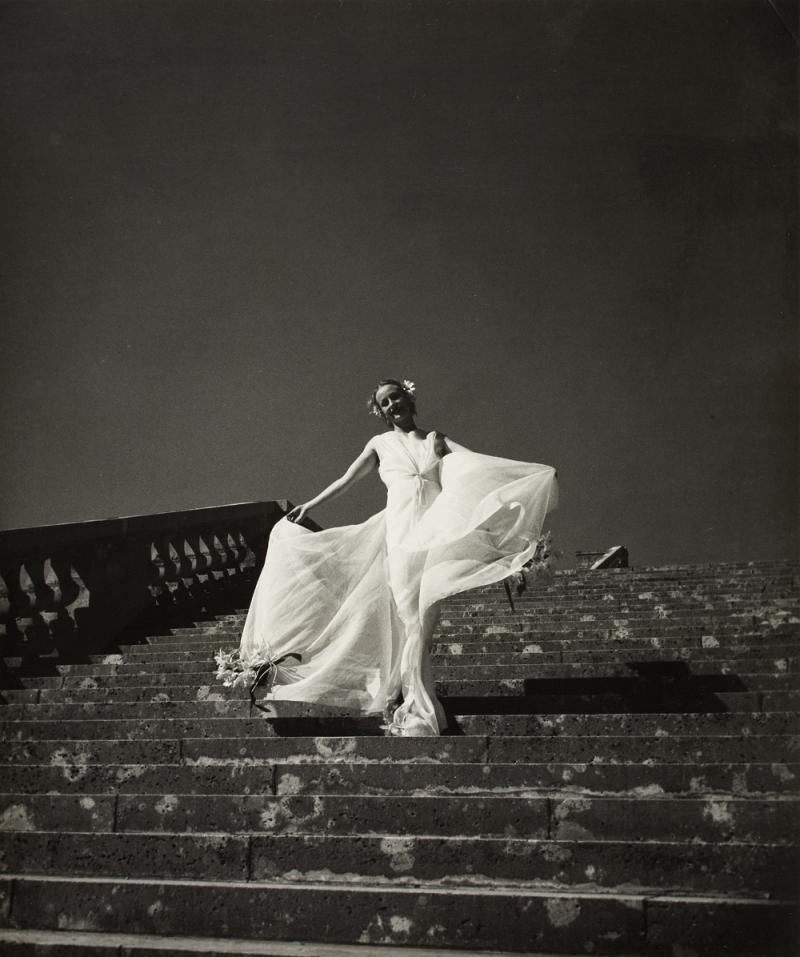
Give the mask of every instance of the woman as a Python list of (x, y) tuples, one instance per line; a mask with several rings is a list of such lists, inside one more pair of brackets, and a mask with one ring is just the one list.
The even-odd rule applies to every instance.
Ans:
[[(549, 466), (517, 462), (474, 453), (437, 432), (420, 429), (416, 423), (415, 387), (411, 381), (382, 380), (369, 399), (369, 410), (382, 418), (389, 431), (373, 437), (344, 474), (311, 500), (293, 509), (272, 531), (267, 558), (251, 602), (236, 663), (249, 677), (260, 664), (294, 655), (294, 664), (279, 663), (272, 669), (270, 699), (318, 702), (355, 708), (366, 714), (385, 712), (389, 734), (439, 735), (448, 722), (434, 689), (429, 650), (441, 598), (503, 579), (532, 559), (545, 516), (557, 503), (556, 472)], [(299, 525), (311, 509), (338, 496), (375, 469), (387, 488), (386, 508), (363, 523), (313, 533)], [(232, 658), (221, 654), (219, 677), (230, 679)]]

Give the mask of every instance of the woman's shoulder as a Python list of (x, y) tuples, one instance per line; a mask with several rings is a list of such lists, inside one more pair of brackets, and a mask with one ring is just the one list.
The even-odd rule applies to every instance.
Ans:
[(427, 435), (426, 438), (433, 443), (435, 451), (438, 457), (443, 457), (451, 451), (447, 444), (447, 438), (445, 434), (438, 430), (430, 430)]

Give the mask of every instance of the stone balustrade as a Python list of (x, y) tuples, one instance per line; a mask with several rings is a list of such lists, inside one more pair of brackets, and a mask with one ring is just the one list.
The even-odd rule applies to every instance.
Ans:
[(206, 614), (246, 604), (261, 567), (272, 526), (293, 506), (285, 500), (237, 504), (169, 513), (0, 531), (0, 653), (6, 680), (13, 670), (48, 672), (58, 662), (76, 660), (109, 647), (125, 632), (157, 623), (164, 625), (190, 622)]

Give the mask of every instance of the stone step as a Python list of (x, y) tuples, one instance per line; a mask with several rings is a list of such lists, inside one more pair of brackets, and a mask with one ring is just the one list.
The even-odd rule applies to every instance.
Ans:
[[(785, 671), (796, 670), (800, 660), (800, 643), (766, 644), (758, 646), (740, 644), (732, 647), (659, 648), (648, 645), (638, 646), (591, 647), (580, 651), (549, 650), (523, 651), (524, 644), (516, 651), (493, 652), (463, 655), (463, 650), (449, 653), (440, 653), (433, 656), (434, 665), (439, 667), (475, 665), (523, 665), (533, 661), (542, 664), (557, 664), (563, 662), (613, 662), (635, 654), (636, 660), (657, 661), (690, 660), (694, 662), (714, 662), (728, 659), (751, 660), (782, 660), (786, 662)], [(124, 663), (128, 666), (144, 664), (150, 666), (194, 662), (214, 669), (216, 648), (192, 649), (164, 652), (143, 652), (114, 655), (90, 656), (91, 664), (105, 664)], [(239, 646), (229, 646), (223, 650), (232, 651)]]
[[(549, 692), (543, 684), (541, 690), (519, 695), (508, 694), (487, 698), (462, 694), (441, 698), (446, 710), (538, 714), (651, 714), (655, 712), (721, 712), (796, 711), (800, 706), (800, 691), (705, 691), (695, 686), (645, 684), (613, 689), (598, 682), (594, 689), (567, 693)], [(125, 688), (104, 688), (82, 691), (43, 691), (38, 702), (7, 696), (8, 702), (0, 711), (0, 722), (21, 720), (150, 717), (249, 717), (251, 710), (250, 700), (244, 689), (184, 686), (165, 691), (156, 686)], [(352, 717), (352, 711), (285, 701), (270, 702), (263, 698), (258, 700), (253, 715), (265, 714), (283, 717), (316, 715), (320, 717)]]
[[(695, 661), (691, 659), (673, 659), (640, 662), (624, 658), (603, 662), (572, 662), (546, 663), (537, 659), (527, 664), (531, 677), (546, 677), (561, 678), (597, 676), (601, 677), (641, 675), (669, 678), (680, 675), (711, 676), (734, 674), (743, 678), (748, 675), (780, 679), (775, 686), (790, 687), (796, 684), (796, 674), (790, 674), (792, 659), (781, 658), (779, 666), (769, 659), (747, 658), (718, 658)], [(76, 683), (114, 678), (121, 684), (142, 684), (172, 682), (203, 684), (216, 674), (216, 665), (200, 660), (177, 662), (156, 662), (61, 665), (58, 670), (66, 677), (64, 687), (74, 687)], [(467, 669), (461, 664), (446, 668), (437, 663), (436, 674), (444, 680), (458, 680), (466, 674), (479, 675), (485, 680), (510, 678), (525, 680), (525, 662), (520, 662), (518, 668), (511, 664), (484, 664), (478, 669)], [(40, 679), (32, 679), (28, 684), (34, 688)]]
[[(611, 660), (588, 662), (550, 662), (538, 659), (531, 661), (520, 659), (513, 663), (497, 664), (482, 662), (477, 672), (484, 679), (527, 678), (526, 667), (532, 677), (568, 679), (572, 677), (612, 677), (636, 675), (670, 678), (685, 675), (776, 675), (790, 683), (795, 680), (790, 672), (797, 672), (798, 657), (780, 658), (779, 666), (762, 656), (741, 658), (725, 657), (690, 659), (673, 658), (638, 661), (620, 657)], [(210, 671), (217, 671), (213, 660), (196, 658), (184, 661), (150, 661), (79, 664), (59, 666), (59, 671), (66, 676), (117, 676), (121, 678), (187, 674), (207, 677)], [(449, 666), (436, 661), (435, 674), (445, 680), (456, 680), (465, 675), (475, 675), (476, 670), (461, 663)]]
[(320, 879), (320, 862), (325, 862), (326, 880), (355, 885), (373, 883), (401, 885), (443, 883), (450, 887), (486, 885), (491, 874), (491, 886), (535, 889), (549, 886), (586, 888), (587, 883), (602, 891), (635, 888), (654, 893), (679, 889), (696, 893), (732, 893), (779, 899), (795, 877), (799, 851), (796, 845), (729, 842), (717, 844), (693, 840), (632, 842), (607, 839), (554, 839), (452, 835), (240, 834), (131, 832), (94, 832), (89, 842), (83, 833), (56, 831), (0, 832), (0, 867), (4, 872), (89, 877), (117, 877), (302, 883), (314, 883)]
[[(447, 640), (454, 636), (478, 633), (495, 634), (508, 634), (529, 633), (542, 639), (580, 636), (596, 639), (622, 637), (677, 637), (710, 634), (725, 636), (751, 635), (760, 637), (784, 634), (795, 639), (800, 635), (800, 627), (796, 621), (760, 622), (749, 617), (736, 619), (698, 618), (679, 622), (669, 619), (632, 620), (624, 616), (617, 616), (613, 619), (592, 621), (569, 618), (554, 622), (535, 617), (486, 615), (457, 618), (442, 616), (437, 632)], [(160, 635), (148, 635), (148, 644), (154, 645), (173, 644), (200, 639), (208, 641), (239, 641), (242, 628), (200, 628)]]
[(640, 762), (659, 763), (788, 763), (796, 761), (800, 750), (800, 739), (797, 735), (755, 734), (745, 728), (743, 732), (705, 736), (694, 734), (591, 734), (569, 733), (570, 724), (558, 717), (538, 734), (512, 734), (537, 716), (480, 716), (483, 723), (505, 724), (506, 737), (491, 737), (469, 733), (470, 716), (460, 716), (465, 734), (428, 738), (385, 737), (378, 735), (339, 736), (287, 736), (264, 734), (260, 737), (156, 739), (144, 740), (95, 739), (85, 740), (56, 739), (6, 743), (0, 754), (0, 764), (49, 764), (70, 770), (92, 764), (168, 764), (207, 765), (237, 763), (243, 766), (259, 763), (302, 763), (321, 760), (351, 763), (400, 761), (421, 764), (441, 762), (509, 764), (524, 763), (636, 764)]
[[(449, 623), (443, 621), (438, 628), (436, 640), (441, 641), (476, 640), (497, 636), (544, 641), (561, 639), (614, 640), (684, 637), (689, 639), (708, 635), (719, 638), (729, 637), (746, 639), (751, 636), (772, 641), (782, 638), (789, 641), (796, 641), (800, 635), (800, 628), (795, 624), (781, 624), (770, 627), (758, 628), (749, 623), (735, 624), (715, 622), (699, 622), (694, 624), (652, 623), (633, 626), (627, 623), (605, 627), (585, 623), (565, 622), (559, 627), (546, 627), (521, 620), (499, 621), (495, 618), (482, 621), (475, 620)], [(241, 632), (219, 632), (232, 640), (236, 640)]]
[[(507, 953), (485, 950), (394, 946), (386, 945), (345, 944), (271, 941), (222, 937), (170, 936), (117, 933), (95, 933), (80, 931), (0, 930), (0, 952), (6, 957), (176, 957), (180, 954), (244, 957), (507, 957)], [(551, 954), (533, 954), (516, 952), (516, 957), (555, 957)]]
[[(464, 638), (435, 635), (432, 647), (433, 655), (453, 653), (449, 649), (460, 648), (469, 653), (523, 652), (528, 648), (537, 648), (542, 652), (574, 651), (607, 652), (612, 653), (619, 649), (659, 650), (673, 650), (677, 653), (690, 654), (695, 650), (726, 649), (757, 653), (761, 649), (778, 647), (797, 650), (800, 646), (800, 641), (790, 636), (750, 634), (721, 636), (706, 634), (676, 637), (651, 636), (646, 638), (602, 637), (589, 638), (577, 635), (563, 635), (553, 638), (542, 638), (534, 633), (500, 634), (483, 637), (468, 636)], [(239, 636), (231, 635), (224, 640), (203, 637), (177, 639), (173, 642), (150, 645), (122, 645), (118, 654), (142, 656), (167, 655), (163, 660), (169, 660), (170, 655), (214, 655), (218, 650), (233, 651), (239, 648)], [(97, 661), (114, 655), (98, 656)]]
[(329, 763), (320, 758), (314, 762), (239, 766), (233, 763), (208, 765), (156, 764), (6, 765), (3, 770), (3, 787), (13, 793), (129, 793), (152, 794), (182, 793), (237, 794), (439, 794), (548, 794), (552, 791), (582, 795), (650, 796), (753, 795), (800, 794), (800, 763), (786, 764), (686, 764), (526, 764), (446, 763), (426, 766), (421, 776), (418, 764), (400, 761), (389, 763)]
[(795, 828), (800, 799), (779, 797), (631, 798), (563, 795), (555, 791), (547, 797), (506, 795), (308, 795), (130, 794), (64, 795), (0, 794), (0, 829), (11, 831), (156, 831), (236, 834), (241, 833), (298, 833), (423, 835), (648, 841), (667, 840), (788, 844), (796, 841)]
[[(121, 741), (179, 739), (188, 737), (225, 738), (292, 734), (301, 736), (304, 729), (319, 736), (327, 729), (337, 737), (351, 734), (381, 736), (381, 717), (336, 715), (303, 717), (272, 715), (213, 717), (176, 717), (168, 712), (166, 716), (144, 716), (116, 717), (110, 716), (70, 718), (8, 720), (3, 724), (2, 735), (6, 743), (64, 740), (89, 741), (117, 739)], [(726, 721), (714, 722), (712, 714), (690, 715), (683, 713), (580, 713), (572, 715), (561, 712), (539, 713), (519, 710), (515, 713), (471, 713), (453, 715), (452, 724), (460, 730), (498, 735), (516, 732), (529, 735), (628, 733), (641, 735), (648, 729), (654, 734), (666, 735), (680, 730), (700, 738), (737, 732), (744, 735), (754, 731), (790, 734), (795, 727), (791, 713), (756, 714), (749, 712), (718, 712)], [(455, 709), (461, 703), (455, 699), (445, 704)]]
[(674, 953), (755, 957), (792, 953), (799, 907), (795, 904), (754, 898), (711, 895), (655, 895), (543, 890), (474, 888), (370, 886), (329, 883), (308, 884), (195, 881), (99, 878), (31, 877), (11, 874), (0, 880), (0, 895), (6, 902), (0, 923), (20, 929), (116, 931), (122, 925), (131, 933), (232, 937), (295, 941), (301, 932), (304, 939), (347, 944), (395, 944), (517, 951), (520, 943), (540, 953), (578, 953), (663, 954), (666, 940)]
[[(582, 714), (591, 719), (604, 715), (637, 715), (659, 713), (695, 712), (699, 706), (712, 716), (729, 711), (739, 724), (742, 716), (760, 712), (785, 712), (797, 709), (798, 692), (689, 693), (669, 692), (654, 694), (651, 686), (646, 694), (634, 696), (616, 693), (581, 695), (555, 695), (499, 696), (492, 699), (472, 698), (465, 696), (443, 699), (446, 710), (463, 714), (473, 710), (479, 714), (561, 714), (579, 718)], [(250, 714), (249, 699), (241, 689), (227, 689), (221, 686), (202, 686), (198, 689), (187, 685), (164, 690), (163, 686), (146, 686), (120, 689), (106, 688), (83, 691), (41, 690), (43, 705), (76, 705), (82, 709), (72, 717), (157, 716), (183, 717), (240, 716)], [(261, 699), (253, 713), (273, 719), (318, 718), (321, 724), (331, 725), (334, 719), (352, 716), (345, 710), (291, 701), (269, 702)], [(42, 717), (53, 712), (7, 712), (7, 717)], [(127, 712), (124, 706), (138, 703), (146, 706), (141, 711)], [(373, 726), (376, 719), (365, 718), (365, 727)], [(9, 700), (16, 703), (15, 692), (8, 692)], [(200, 706), (196, 711), (191, 704), (196, 701)], [(30, 703), (26, 696), (19, 703)], [(124, 710), (113, 710), (118, 703)]]

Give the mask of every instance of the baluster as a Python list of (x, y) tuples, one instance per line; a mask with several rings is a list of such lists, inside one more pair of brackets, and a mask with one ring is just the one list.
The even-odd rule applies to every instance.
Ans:
[(70, 603), (65, 605), (64, 610), (77, 628), (77, 611), (90, 608), (91, 593), (74, 565), (70, 564), (69, 571), (69, 576), (72, 583), (72, 588), (75, 592), (75, 597)]
[(210, 577), (210, 571), (213, 565), (213, 557), (209, 548), (202, 536), (198, 534), (197, 541), (197, 550), (199, 554), (199, 565), (203, 570), (198, 573), (198, 580), (204, 584), (208, 582)]
[(240, 550), (232, 535), (227, 533), (226, 538), (226, 542), (229, 552), (232, 557), (229, 575), (235, 576), (240, 574)]
[(192, 574), (182, 576), (182, 580), (185, 587), (190, 591), (195, 582), (195, 574), (197, 567), (197, 560), (196, 555), (189, 542), (188, 539), (184, 539), (183, 546), (183, 550), (185, 558), (184, 563), (184, 572), (188, 571)]
[(217, 556), (217, 562), (215, 562), (215, 567), (212, 573), (215, 579), (219, 581), (226, 577), (227, 571), (228, 555), (218, 536), (215, 534), (213, 538), (212, 545)]
[(250, 547), (242, 531), (238, 531), (238, 540), (242, 551), (243, 557), (241, 566), (242, 570), (255, 568), (257, 561), (256, 555)]
[(164, 595), (164, 584), (166, 577), (166, 569), (164, 560), (155, 542), (151, 542), (150, 547), (150, 564), (153, 572), (151, 582), (148, 586), (149, 591), (154, 598), (158, 600)]

